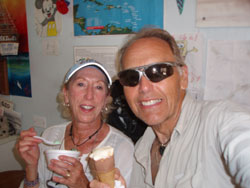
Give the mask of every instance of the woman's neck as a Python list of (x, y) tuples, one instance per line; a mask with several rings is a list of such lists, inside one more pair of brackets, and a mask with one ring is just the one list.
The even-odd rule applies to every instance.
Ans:
[[(82, 154), (91, 152), (94, 148), (102, 142), (102, 141), (107, 135), (109, 131), (109, 126), (106, 124), (99, 121), (99, 123), (97, 124), (92, 125), (88, 124), (89, 125), (83, 124), (77, 124), (76, 128), (75, 126), (74, 122), (68, 125), (65, 136), (65, 149), (73, 150), (77, 150), (81, 152)], [(72, 126), (72, 136), (70, 130)]]

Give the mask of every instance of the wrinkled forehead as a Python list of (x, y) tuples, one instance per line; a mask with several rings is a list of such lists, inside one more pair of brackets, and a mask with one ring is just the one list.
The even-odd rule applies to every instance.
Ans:
[(151, 64), (159, 62), (175, 62), (176, 60), (170, 47), (168, 43), (161, 39), (157, 38), (143, 38), (134, 42), (125, 50), (121, 60), (121, 65), (122, 70), (130, 68), (133, 68)]

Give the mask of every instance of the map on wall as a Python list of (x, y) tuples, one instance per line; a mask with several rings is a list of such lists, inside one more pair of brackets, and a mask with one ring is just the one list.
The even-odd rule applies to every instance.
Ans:
[(74, 32), (75, 36), (88, 35), (94, 35), (117, 34), (126, 34), (136, 32), (142, 28), (148, 26), (152, 27), (163, 28), (163, 0), (126, 0), (122, 1), (112, 0), (74, 0)]

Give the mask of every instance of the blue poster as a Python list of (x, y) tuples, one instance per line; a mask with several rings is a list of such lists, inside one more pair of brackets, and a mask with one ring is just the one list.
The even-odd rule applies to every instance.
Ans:
[(74, 36), (89, 35), (95, 35), (118, 34), (126, 34), (136, 32), (145, 27), (163, 28), (163, 0), (125, 0), (121, 1), (115, 0), (74, 0)]
[(13, 95), (29, 97), (31, 97), (31, 85), (30, 70), (29, 59), (29, 55), (28, 53), (24, 53), (17, 56), (8, 56), (7, 60), (8, 68), (8, 77), (10, 94)]

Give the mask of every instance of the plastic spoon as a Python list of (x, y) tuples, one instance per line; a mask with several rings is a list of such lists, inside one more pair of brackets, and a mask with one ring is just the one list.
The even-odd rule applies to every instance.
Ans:
[(38, 136), (34, 136), (32, 137), (37, 138), (43, 140), (44, 143), (48, 145), (59, 145), (62, 143), (59, 141), (54, 141), (54, 142), (46, 140), (45, 138)]

